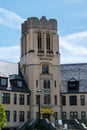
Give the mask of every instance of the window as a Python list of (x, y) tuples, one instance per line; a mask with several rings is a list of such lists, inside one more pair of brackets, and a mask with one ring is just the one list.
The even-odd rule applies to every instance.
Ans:
[(83, 95), (81, 95), (80, 98), (81, 105), (85, 105), (85, 96)]
[(71, 91), (69, 92), (73, 91), (72, 92), (79, 91), (79, 82), (77, 81), (68, 81), (68, 91)]
[(36, 103), (37, 105), (39, 100), (38, 99), (38, 95), (36, 95)]
[(38, 80), (36, 80), (36, 87), (38, 87)]
[(10, 111), (6, 111), (6, 114), (7, 122), (10, 122)]
[(50, 94), (44, 94), (44, 104), (51, 104), (51, 98)]
[(24, 96), (25, 95), (21, 94), (19, 96), (19, 103), (20, 105), (24, 105)]
[(78, 113), (76, 112), (70, 112), (70, 119), (78, 119)]
[(10, 104), (10, 94), (8, 93), (2, 93), (2, 103), (5, 104)]
[(25, 34), (24, 39), (25, 45), (24, 43), (25, 49), (25, 55), (27, 52), (27, 38)]
[(56, 89), (56, 81), (54, 81), (54, 86)]
[(17, 94), (14, 94), (14, 104), (17, 104)]
[(17, 118), (17, 112), (15, 110), (13, 113), (13, 121), (16, 122)]
[(22, 71), (25, 75), (26, 71), (26, 64), (23, 64), (22, 67)]
[(47, 53), (50, 49), (50, 34), (48, 32), (46, 35), (46, 45)]
[(27, 105), (30, 105), (30, 95), (27, 95)]
[(48, 80), (44, 80), (43, 83), (43, 88), (46, 89), (50, 89), (50, 81)]
[(21, 39), (21, 58), (23, 55), (23, 36)]
[(55, 117), (55, 120), (58, 120), (58, 112), (56, 112), (54, 113)]
[(39, 117), (39, 113), (37, 111), (36, 113), (36, 119), (40, 118)]
[(15, 80), (10, 80), (12, 86), (21, 88), (22, 86), (23, 88), (24, 82), (22, 80), (14, 79)]
[(49, 72), (49, 66), (47, 65), (42, 65), (42, 74), (48, 74)]
[(38, 44), (38, 50), (41, 50), (42, 48), (42, 43), (41, 32), (38, 32), (38, 42), (37, 40)]
[(70, 105), (77, 105), (77, 96), (70, 96), (69, 101), (70, 99)]
[(23, 69), (24, 75), (26, 72), (26, 64), (25, 66), (24, 64)]
[(27, 119), (30, 119), (30, 111), (27, 111)]
[(57, 95), (54, 95), (54, 104), (57, 105)]
[(86, 120), (86, 114), (83, 110), (81, 113), (81, 120)]
[(7, 86), (7, 78), (1, 77), (0, 78), (0, 86), (5, 87)]
[(62, 105), (66, 105), (66, 96), (62, 96)]
[(24, 122), (24, 111), (19, 111), (19, 120), (20, 122)]
[(62, 112), (62, 120), (66, 120), (67, 119), (66, 115), (67, 117), (66, 112)]
[(21, 80), (17, 80), (17, 85), (18, 87), (22, 87), (23, 82)]

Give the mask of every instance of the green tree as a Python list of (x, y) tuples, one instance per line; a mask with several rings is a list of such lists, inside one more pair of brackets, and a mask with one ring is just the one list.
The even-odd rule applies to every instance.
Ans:
[(0, 104), (0, 130), (2, 130), (2, 128), (6, 126), (6, 121), (7, 121), (6, 117), (6, 113), (4, 108), (2, 104)]

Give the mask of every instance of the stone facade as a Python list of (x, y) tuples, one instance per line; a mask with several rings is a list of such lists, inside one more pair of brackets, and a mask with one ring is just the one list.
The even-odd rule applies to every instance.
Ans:
[(25, 21), (22, 25), (22, 34), (26, 34), (24, 33), (28, 32), (29, 29), (34, 28), (44, 29), (48, 29), (57, 30), (57, 21), (54, 19), (49, 19), (48, 21), (44, 15), (40, 20), (36, 17), (32, 17), (27, 19), (27, 21)]
[[(37, 91), (40, 90), (42, 91), (41, 98), (41, 111), (40, 109), (41, 114), (41, 118), (47, 118), (52, 122), (58, 122), (59, 119), (63, 119), (63, 121), (67, 121), (72, 119), (77, 118), (84, 121), (87, 120), (87, 64), (60, 64), (59, 42), (59, 36), (57, 32), (57, 21), (54, 19), (49, 19), (48, 21), (44, 15), (40, 20), (36, 17), (29, 18), (22, 24), (21, 33), (22, 31), (21, 40), (21, 46), (20, 44), (21, 50), (20, 65), (15, 65), (10, 63), (0, 62), (0, 102), (4, 105), (6, 112), (10, 111), (10, 115), (8, 115), (9, 119), (10, 119), (7, 123), (7, 127), (11, 127), (20, 125), (28, 119), (34, 119), (38, 118), (38, 114)], [(4, 96), (9, 95), (10, 95), (9, 102), (8, 101), (2, 102), (3, 96), (4, 93)], [(14, 101), (14, 97), (15, 93), (17, 97), (17, 102), (15, 105)], [(20, 103), (20, 96), (22, 96), (23, 102)], [(21, 84), (20, 80), (21, 81), (23, 82), (23, 86), (21, 88)], [(15, 116), (14, 114), (15, 110), (17, 112)]]
[[(55, 19), (49, 19), (48, 21), (44, 15), (39, 21), (39, 19), (35, 17), (27, 19), (22, 25), (22, 29), (21, 46), (21, 52), (20, 65), (20, 69), (25, 80), (27, 84), (31, 91), (31, 109), (30, 114), (31, 112), (31, 118), (35, 118), (37, 117), (38, 109), (38, 105), (36, 104), (36, 100), (37, 90), (39, 90), (39, 88), (42, 92), (41, 99), (41, 111), (42, 109), (41, 117), (48, 117), (52, 122), (54, 119), (54, 113), (56, 113), (56, 120), (59, 119), (61, 119), (61, 115), (60, 96), (60, 63), (59, 44), (59, 37), (57, 33), (57, 23)], [(49, 96), (50, 97), (46, 99), (45, 96)], [(47, 72), (46, 70), (47, 68)]]

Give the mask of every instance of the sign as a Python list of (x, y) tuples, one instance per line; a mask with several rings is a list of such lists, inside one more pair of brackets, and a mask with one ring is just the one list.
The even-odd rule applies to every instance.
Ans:
[(41, 108), (41, 110), (40, 110), (42, 114), (53, 114), (53, 109), (51, 108)]

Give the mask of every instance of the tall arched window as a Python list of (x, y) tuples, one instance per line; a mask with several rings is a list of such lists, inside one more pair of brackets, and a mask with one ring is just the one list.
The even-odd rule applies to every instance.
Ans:
[(44, 104), (51, 104), (51, 95), (49, 94), (44, 94)]
[(48, 89), (50, 89), (50, 81), (49, 79), (47, 83)]
[(46, 48), (48, 52), (50, 49), (50, 34), (48, 32), (46, 35)]
[(50, 80), (44, 80), (43, 83), (43, 88), (46, 89), (50, 89)]
[(45, 79), (43, 83), (44, 89), (46, 89), (46, 81)]
[(38, 44), (38, 50), (41, 50), (42, 48), (42, 41), (41, 32), (38, 32), (38, 40), (37, 38), (38, 42), (37, 40)]

